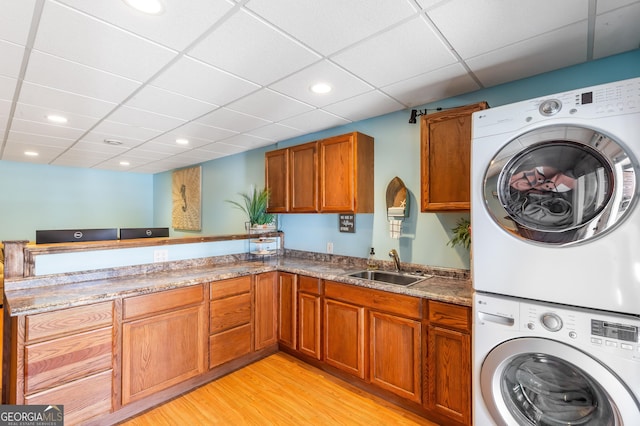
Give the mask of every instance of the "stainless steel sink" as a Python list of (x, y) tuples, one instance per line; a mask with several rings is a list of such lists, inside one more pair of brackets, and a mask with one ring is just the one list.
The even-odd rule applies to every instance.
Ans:
[(411, 285), (429, 278), (429, 276), (421, 276), (387, 271), (369, 270), (366, 270), (348, 274), (346, 275), (350, 277), (382, 282), (390, 284), (405, 286)]

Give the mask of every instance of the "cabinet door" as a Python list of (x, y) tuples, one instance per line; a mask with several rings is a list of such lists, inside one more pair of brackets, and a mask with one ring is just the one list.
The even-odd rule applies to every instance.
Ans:
[(319, 142), (320, 166), (320, 211), (325, 212), (351, 212), (355, 211), (355, 182), (354, 173), (355, 155), (354, 150), (353, 135), (350, 134), (323, 140)]
[(470, 158), (472, 113), (487, 108), (487, 103), (480, 103), (422, 116), (421, 123), (421, 206), (422, 212), (435, 211), (470, 210)]
[(299, 326), (298, 331), (298, 350), (304, 354), (320, 360), (321, 356), (320, 348), (321, 344), (321, 331), (320, 327), (321, 321), (321, 315), (320, 296), (306, 293), (298, 293)]
[(122, 365), (122, 396), (124, 405), (169, 387), (204, 372), (205, 360), (204, 334), (206, 321), (202, 304), (123, 324)]
[(259, 350), (277, 343), (277, 272), (269, 272), (256, 275), (254, 295), (255, 299), (254, 306), (254, 326), (255, 350)]
[(278, 296), (279, 300), (278, 323), (278, 337), (279, 343), (295, 350), (296, 348), (297, 308), (296, 304), (297, 300), (297, 275), (288, 273), (278, 273)]
[(469, 334), (430, 325), (428, 340), (428, 382), (429, 396), (425, 407), (464, 424), (471, 424), (471, 338)]
[(362, 307), (326, 298), (324, 305), (324, 354), (326, 363), (363, 379), (365, 378), (364, 332), (364, 308)]
[(265, 153), (265, 186), (269, 191), (269, 200), (268, 211), (274, 213), (280, 213), (287, 212), (289, 208), (289, 163), (288, 161), (289, 149), (281, 149)]
[(298, 213), (309, 212), (317, 212), (318, 208), (318, 184), (317, 161), (317, 143), (315, 142), (289, 148), (290, 156), (289, 155), (290, 162), (289, 166), (290, 174), (290, 212)]
[(369, 315), (370, 321), (370, 379), (373, 384), (390, 391), (404, 398), (421, 403), (421, 322), (377, 312), (370, 311)]

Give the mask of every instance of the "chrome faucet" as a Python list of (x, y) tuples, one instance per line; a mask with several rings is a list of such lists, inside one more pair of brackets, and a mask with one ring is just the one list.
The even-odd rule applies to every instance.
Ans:
[(389, 257), (393, 258), (395, 265), (396, 272), (400, 272), (401, 267), (400, 260), (398, 253), (395, 249), (391, 249), (389, 252)]

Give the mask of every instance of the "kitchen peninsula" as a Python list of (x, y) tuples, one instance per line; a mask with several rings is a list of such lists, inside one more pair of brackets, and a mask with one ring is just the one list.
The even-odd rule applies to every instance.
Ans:
[(32, 404), (64, 403), (66, 424), (116, 422), (131, 416), (279, 350), (284, 351), (397, 404), (443, 424), (470, 424), (470, 326), (471, 285), (466, 271), (440, 270), (417, 265), (402, 265), (410, 271), (419, 269), (430, 277), (408, 288), (346, 276), (365, 267), (365, 259), (351, 258), (285, 250), (283, 233), (272, 233), (280, 242), (277, 255), (256, 260), (244, 253), (41, 276), (35, 274), (36, 257), (63, 253), (190, 244), (247, 239), (248, 235), (214, 237), (147, 239), (109, 242), (36, 245), (25, 242), (5, 242), (6, 258), (3, 403)]

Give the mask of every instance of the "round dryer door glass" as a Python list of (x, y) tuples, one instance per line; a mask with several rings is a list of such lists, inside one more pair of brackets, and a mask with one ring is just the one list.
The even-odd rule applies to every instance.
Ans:
[(506, 230), (521, 238), (540, 243), (555, 244), (569, 244), (579, 242), (596, 236), (620, 223), (626, 212), (630, 210), (635, 195), (636, 179), (633, 162), (622, 146), (609, 137), (594, 130), (575, 126), (549, 126), (528, 132), (509, 142), (494, 158), (485, 174), (484, 195), (486, 205), (495, 221)]

